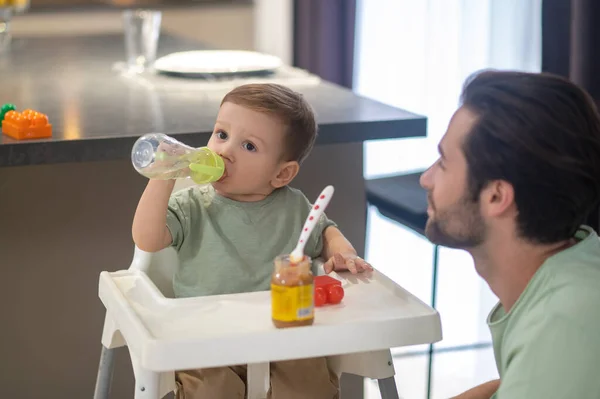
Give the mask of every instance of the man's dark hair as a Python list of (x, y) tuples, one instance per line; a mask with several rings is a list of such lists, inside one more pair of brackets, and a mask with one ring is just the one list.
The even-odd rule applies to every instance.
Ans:
[(477, 115), (479, 119), (464, 141), (463, 147), (469, 170), (469, 189), (473, 200), (477, 200), (482, 189), (491, 181), (502, 180), (509, 182), (514, 188), (516, 206), (518, 211), (517, 224), (520, 236), (532, 242), (542, 244), (555, 243), (572, 237), (591, 212), (600, 203), (600, 118), (594, 102), (587, 92), (565, 78), (549, 74), (500, 71), (484, 71), (474, 75), (467, 80), (461, 97), (462, 105)]

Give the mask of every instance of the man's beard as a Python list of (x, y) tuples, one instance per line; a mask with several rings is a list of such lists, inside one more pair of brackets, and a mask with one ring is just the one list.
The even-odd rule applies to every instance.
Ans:
[(486, 232), (484, 222), (481, 216), (478, 202), (464, 198), (449, 209), (442, 211), (435, 211), (434, 203), (430, 200), (431, 207), (434, 209), (433, 216), (428, 218), (425, 231), (426, 236), (432, 243), (452, 248), (461, 249), (467, 249), (476, 247), (480, 245), (484, 242)]

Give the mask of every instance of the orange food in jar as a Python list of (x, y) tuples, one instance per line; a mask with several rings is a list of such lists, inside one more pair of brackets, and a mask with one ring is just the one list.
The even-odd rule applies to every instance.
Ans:
[(275, 266), (271, 281), (272, 320), (276, 328), (283, 328), (312, 325), (314, 321), (314, 277), (311, 270), (311, 259), (305, 256), (301, 262), (295, 263), (290, 261), (289, 255), (283, 255), (277, 257), (274, 262)]

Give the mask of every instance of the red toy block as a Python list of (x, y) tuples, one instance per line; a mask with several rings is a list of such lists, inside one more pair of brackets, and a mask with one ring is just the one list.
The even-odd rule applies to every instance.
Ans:
[(48, 123), (48, 117), (44, 114), (36, 112), (32, 110), (26, 110), (21, 113), (10, 109), (4, 116), (2, 123), (2, 133), (3, 133), (17, 140), (45, 138), (52, 136), (52, 125)]
[(314, 277), (314, 303), (317, 308), (326, 304), (339, 304), (342, 300), (344, 296), (344, 290), (340, 281), (330, 276), (324, 275)]

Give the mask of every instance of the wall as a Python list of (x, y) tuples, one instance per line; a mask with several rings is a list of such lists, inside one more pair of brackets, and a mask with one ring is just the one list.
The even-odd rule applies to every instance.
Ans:
[(255, 0), (254, 17), (255, 22), (254, 31), (254, 43), (256, 50), (274, 55), (279, 57), (287, 64), (293, 64), (293, 0)]
[[(162, 30), (177, 35), (192, 39), (196, 39), (220, 48), (242, 49), (249, 50), (254, 49), (254, 7), (250, 5), (236, 5), (224, 6), (205, 5), (196, 7), (176, 8), (167, 8), (163, 10)], [(76, 35), (122, 32), (121, 12), (117, 10), (111, 11), (72, 11), (37, 13), (24, 14), (15, 18), (10, 26), (15, 37), (59, 35)]]

